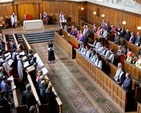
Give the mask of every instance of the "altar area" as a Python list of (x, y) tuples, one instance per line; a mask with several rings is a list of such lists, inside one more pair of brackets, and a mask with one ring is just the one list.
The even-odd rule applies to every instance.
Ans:
[(44, 30), (44, 28), (43, 21), (40, 19), (36, 20), (24, 20), (23, 23), (23, 30), (27, 31), (28, 30)]

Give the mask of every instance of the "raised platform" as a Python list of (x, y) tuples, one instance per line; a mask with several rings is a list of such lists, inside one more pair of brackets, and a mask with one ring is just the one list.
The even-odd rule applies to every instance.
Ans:
[(40, 32), (53, 31), (58, 31), (60, 29), (60, 25), (59, 24), (56, 24), (52, 25), (44, 25), (44, 29), (42, 30), (31, 30), (27, 31), (23, 30), (23, 26), (18, 27), (14, 28), (2, 29), (2, 33), (5, 34), (14, 34), (12, 33), (19, 34), (31, 33), (35, 33), (36, 31), (36, 33)]

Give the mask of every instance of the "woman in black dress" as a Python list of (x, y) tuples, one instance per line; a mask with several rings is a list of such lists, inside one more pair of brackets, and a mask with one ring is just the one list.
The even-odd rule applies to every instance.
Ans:
[(54, 63), (55, 58), (53, 46), (53, 42), (51, 40), (48, 44), (48, 61), (53, 61)]

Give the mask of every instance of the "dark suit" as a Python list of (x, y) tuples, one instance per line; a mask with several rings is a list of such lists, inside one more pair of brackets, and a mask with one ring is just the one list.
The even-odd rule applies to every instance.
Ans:
[(57, 113), (57, 108), (56, 110), (57, 106), (56, 108), (57, 104), (56, 106), (57, 103), (55, 97), (56, 99), (56, 95), (51, 91), (47, 90), (45, 92), (45, 97), (46, 103), (49, 103), (49, 110), (50, 112), (48, 113)]
[(27, 91), (23, 91), (22, 96), (22, 103), (23, 105), (27, 105), (29, 109), (31, 106), (35, 106), (37, 103), (37, 102), (34, 96), (31, 92), (26, 90)]
[(120, 35), (118, 36), (123, 37), (125, 37), (123, 36), (127, 33), (126, 32), (125, 30), (121, 30)]
[(87, 44), (86, 43), (88, 42), (88, 38), (91, 32), (89, 28), (88, 28), (85, 33), (83, 43)]
[(46, 103), (45, 100), (45, 89), (46, 91), (45, 85), (44, 87), (41, 83), (39, 86), (39, 92), (40, 96), (41, 104), (45, 104)]
[(131, 33), (129, 32), (124, 35), (124, 40), (125, 38), (128, 42), (131, 36)]
[(2, 97), (0, 99), (0, 106), (3, 106), (3, 110), (4, 112), (2, 113), (11, 113), (10, 109), (10, 105), (7, 100), (6, 98)]

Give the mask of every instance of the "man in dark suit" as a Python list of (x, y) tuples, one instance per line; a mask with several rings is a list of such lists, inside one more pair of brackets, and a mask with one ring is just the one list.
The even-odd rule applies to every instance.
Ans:
[(141, 37), (139, 32), (137, 32), (137, 35), (135, 41), (135, 45), (139, 46), (141, 43)]
[(86, 25), (86, 31), (85, 31), (83, 43), (87, 44), (89, 35), (90, 35), (90, 31), (91, 32), (89, 28), (88, 29), (88, 25)]
[(9, 102), (8, 101), (5, 97), (5, 91), (2, 91), (1, 93), (0, 102), (0, 106), (3, 106), (3, 113), (11, 113), (10, 107), (11, 103)]
[(131, 36), (131, 34), (129, 30), (129, 29), (127, 29), (125, 34), (123, 38), (127, 40), (128, 42)]
[(48, 102), (49, 106), (49, 113), (57, 113), (56, 105), (57, 107), (56, 103), (57, 104), (55, 97), (56, 98), (57, 97), (52, 90), (52, 85), (49, 85), (45, 92), (45, 99), (47, 104)]
[(31, 91), (31, 86), (32, 85), (28, 84), (26, 86), (26, 91), (23, 91), (22, 96), (22, 103), (23, 105), (27, 105), (28, 110), (29, 112), (29, 108), (32, 106), (34, 106), (38, 103), (37, 102), (34, 96)]
[(124, 36), (126, 32), (124, 27), (122, 27), (122, 29), (119, 33), (120, 38), (121, 37), (125, 37)]

